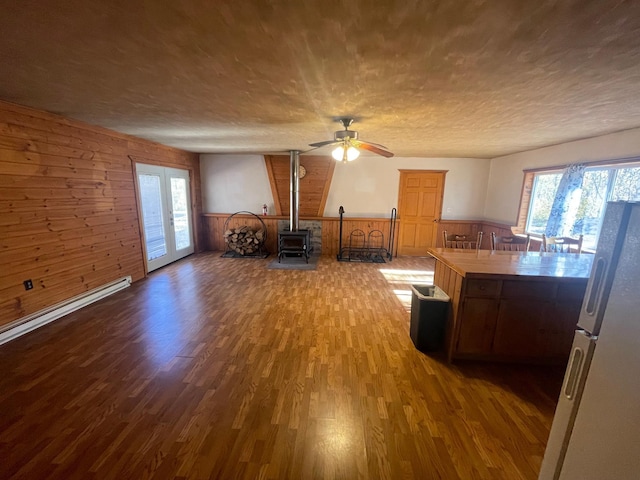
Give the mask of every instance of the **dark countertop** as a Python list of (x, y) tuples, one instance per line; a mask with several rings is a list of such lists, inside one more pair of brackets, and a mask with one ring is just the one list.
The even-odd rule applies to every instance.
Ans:
[(592, 263), (595, 256), (591, 254), (528, 252), (519, 252), (480, 250), (471, 250), (436, 248), (429, 248), (428, 253), (464, 277), (485, 277), (489, 276), (559, 278), (588, 279), (590, 275)]

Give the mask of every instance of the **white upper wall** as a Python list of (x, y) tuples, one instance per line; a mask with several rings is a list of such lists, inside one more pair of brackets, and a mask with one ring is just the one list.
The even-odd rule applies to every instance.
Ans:
[(485, 219), (512, 225), (516, 223), (524, 174), (522, 170), (527, 169), (554, 166), (561, 166), (573, 163), (634, 157), (640, 156), (640, 128), (622, 132), (570, 142), (491, 159), (491, 164), (485, 206), (483, 215)]
[[(393, 207), (397, 207), (399, 184), (399, 169), (434, 170), (447, 170), (443, 203), (443, 219), (473, 219), (482, 218), (489, 174), (490, 160), (463, 158), (405, 158), (395, 157), (391, 159), (371, 156), (363, 156), (353, 162), (336, 165), (326, 204), (324, 216), (337, 217), (339, 205), (343, 206), (348, 217), (388, 217)], [(200, 159), (204, 213), (233, 213), (245, 209), (259, 214), (264, 203), (268, 205), (270, 214), (274, 212), (273, 200), (263, 155), (233, 155), (201, 154)], [(304, 166), (304, 154), (300, 162)]]
[[(348, 217), (388, 217), (392, 208), (397, 207), (400, 169), (433, 170), (447, 170), (443, 203), (443, 219), (484, 219), (513, 225), (517, 217), (523, 178), (523, 170), (581, 162), (634, 157), (640, 157), (640, 128), (542, 148), (487, 160), (467, 158), (409, 158), (395, 157), (390, 159), (374, 156), (364, 156), (350, 163), (336, 165), (324, 215), (330, 217), (338, 216), (338, 208), (342, 204)], [(200, 157), (204, 211), (208, 213), (232, 213), (243, 210), (259, 213), (266, 202), (270, 213), (274, 212), (274, 204), (263, 155), (202, 154)], [(304, 154), (300, 161), (304, 165)]]
[(366, 156), (349, 163), (337, 163), (325, 208), (325, 217), (337, 217), (339, 206), (343, 206), (348, 217), (389, 217), (391, 209), (398, 206), (399, 180), (399, 170), (447, 170), (443, 202), (442, 219), (456, 219), (477, 218), (483, 215), (483, 208), (486, 192), (490, 161), (482, 159), (458, 158), (424, 158), (396, 157), (389, 159), (381, 157)]
[(239, 155), (229, 154), (225, 155), (201, 154), (200, 159), (201, 184), (203, 200), (203, 213), (233, 213), (245, 210), (261, 215), (263, 204), (267, 204), (270, 213), (275, 212), (273, 199), (263, 155)]

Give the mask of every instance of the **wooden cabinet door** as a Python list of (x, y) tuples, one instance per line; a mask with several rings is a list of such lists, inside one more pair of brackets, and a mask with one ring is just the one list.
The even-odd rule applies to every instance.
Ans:
[(441, 214), (445, 172), (400, 170), (400, 186), (398, 208), (398, 215), (400, 228), (398, 246), (398, 255), (404, 255), (417, 256), (426, 255), (427, 248), (436, 245), (438, 226)]
[(558, 290), (553, 307), (553, 313), (545, 318), (546, 322), (544, 326), (544, 339), (541, 344), (541, 351), (543, 355), (560, 359), (568, 358), (574, 338), (586, 288), (586, 281), (578, 282), (560, 282), (558, 286)]
[(538, 342), (539, 346), (539, 354), (545, 357), (562, 359), (568, 358), (574, 338), (580, 312), (582, 305), (582, 301), (566, 301), (556, 301), (553, 307), (553, 311), (552, 315), (547, 315), (541, 325), (539, 332)]
[(498, 313), (498, 300), (489, 298), (465, 298), (462, 310), (462, 318), (456, 349), (456, 353), (463, 354), (491, 354), (496, 325), (496, 320)]
[(537, 299), (501, 299), (500, 304), (493, 348), (493, 354), (517, 357), (539, 357), (542, 343), (546, 334), (545, 320), (551, 312), (551, 304)]

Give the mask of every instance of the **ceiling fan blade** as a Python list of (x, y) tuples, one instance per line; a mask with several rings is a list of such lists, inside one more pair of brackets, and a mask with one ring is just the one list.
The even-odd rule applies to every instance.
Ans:
[(386, 146), (379, 144), (371, 142), (369, 142), (361, 140), (355, 140), (363, 144), (366, 144), (371, 145), (385, 150), (389, 150), (388, 149)]
[(332, 145), (342, 143), (342, 141), (330, 140), (328, 141), (318, 142), (310, 144), (309, 145), (309, 146), (317, 148), (328, 145)]
[(370, 143), (356, 140), (351, 140), (351, 144), (357, 148), (360, 148), (377, 154), (385, 157), (390, 158), (394, 156), (394, 154)]

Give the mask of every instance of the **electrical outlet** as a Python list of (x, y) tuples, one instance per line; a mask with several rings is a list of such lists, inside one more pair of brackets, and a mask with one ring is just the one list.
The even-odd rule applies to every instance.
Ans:
[(33, 289), (33, 283), (31, 279), (27, 279), (29, 280), (25, 280), (23, 283), (25, 290), (29, 290)]

